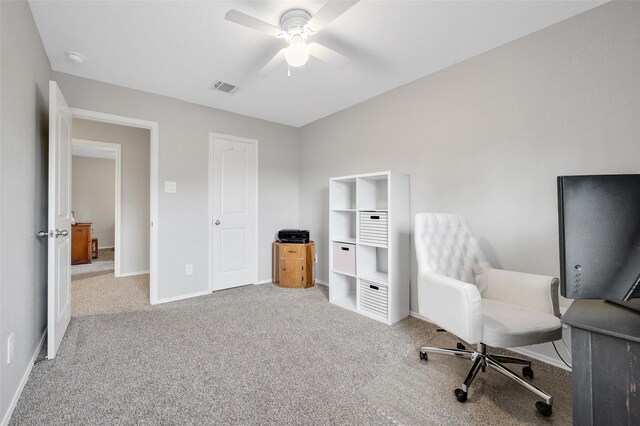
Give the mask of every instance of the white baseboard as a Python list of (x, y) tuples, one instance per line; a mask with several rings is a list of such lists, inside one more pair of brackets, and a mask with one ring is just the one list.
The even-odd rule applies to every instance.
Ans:
[(415, 317), (424, 321), (429, 322), (430, 322), (427, 318), (416, 312), (412, 311), (410, 311), (410, 316)]
[[(272, 279), (268, 279), (266, 280), (257, 281), (254, 285), (268, 284), (266, 283), (270, 284), (272, 283)], [(316, 278), (315, 283), (321, 285), (326, 286), (330, 285), (327, 282), (317, 279)]]
[(18, 387), (15, 392), (13, 397), (5, 414), (0, 423), (0, 426), (4, 426), (8, 425), (14, 410), (15, 410), (17, 403), (26, 384), (28, 380), (34, 364), (42, 347), (45, 338), (47, 333), (45, 330), (40, 339), (39, 343), (38, 343), (25, 371)]
[(121, 273), (120, 275), (116, 276), (117, 278), (122, 277), (136, 276), (137, 275), (149, 274), (149, 270), (145, 270), (147, 271), (139, 271), (135, 272)]
[(204, 290), (206, 291), (197, 292), (185, 295), (183, 295), (172, 297), (160, 299), (159, 299), (153, 304), (159, 304), (173, 302), (200, 296), (207, 295), (211, 294), (212, 292), (208, 290)]
[(537, 352), (521, 347), (515, 348), (508, 348), (508, 350), (518, 353), (543, 362), (565, 370), (571, 372), (572, 370), (566, 366), (563, 362), (559, 360)]
[[(520, 354), (557, 367), (568, 371), (572, 371), (561, 360), (553, 358), (543, 354), (521, 347), (517, 347), (515, 348), (507, 348), (507, 349)], [(410, 316), (415, 317), (424, 321), (430, 322), (427, 318), (414, 311), (410, 311)]]
[(99, 246), (98, 248), (99, 250), (106, 249), (112, 249), (115, 247), (112, 245), (110, 246)]

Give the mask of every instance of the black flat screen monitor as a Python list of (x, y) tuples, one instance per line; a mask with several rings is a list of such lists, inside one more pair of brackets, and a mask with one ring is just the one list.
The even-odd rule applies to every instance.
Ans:
[[(634, 298), (640, 298), (640, 175), (625, 175), (560, 176), (558, 182), (561, 280), (561, 294), (568, 298), (603, 299), (613, 301), (628, 301)], [(640, 300), (633, 300), (628, 307), (640, 306)]]

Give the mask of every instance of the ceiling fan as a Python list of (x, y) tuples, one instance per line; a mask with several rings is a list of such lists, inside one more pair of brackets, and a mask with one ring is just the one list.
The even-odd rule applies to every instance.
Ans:
[(304, 9), (290, 9), (281, 16), (280, 27), (275, 26), (233, 9), (228, 11), (225, 16), (226, 20), (230, 21), (284, 40), (288, 45), (278, 51), (260, 71), (259, 76), (266, 77), (278, 65), (285, 59), (289, 67), (300, 67), (306, 64), (310, 55), (339, 68), (343, 67), (350, 61), (345, 56), (321, 44), (314, 42), (307, 44), (307, 39), (319, 31), (359, 1), (357, 0), (348, 1), (338, 0), (330, 0), (313, 16)]

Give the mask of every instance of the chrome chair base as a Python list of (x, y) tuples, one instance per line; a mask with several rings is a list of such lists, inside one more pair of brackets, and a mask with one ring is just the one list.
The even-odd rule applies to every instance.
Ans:
[[(428, 361), (428, 354), (437, 354), (453, 356), (464, 358), (472, 361), (472, 366), (464, 380), (461, 388), (456, 389), (454, 393), (459, 402), (466, 402), (469, 388), (479, 371), (485, 372), (487, 366), (499, 372), (535, 394), (544, 400), (536, 402), (536, 409), (542, 415), (548, 418), (552, 413), (552, 409), (553, 397), (529, 381), (533, 378), (533, 372), (530, 361), (518, 358), (498, 355), (491, 355), (486, 353), (486, 345), (482, 343), (478, 343), (476, 351), (465, 350), (463, 345), (459, 344), (457, 349), (452, 349), (429, 347), (422, 347), (420, 350), (420, 360)], [(502, 364), (515, 364), (524, 365), (522, 376)]]

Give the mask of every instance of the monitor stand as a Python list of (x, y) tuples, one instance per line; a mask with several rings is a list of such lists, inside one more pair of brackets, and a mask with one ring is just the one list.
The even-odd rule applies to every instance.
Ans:
[(625, 301), (621, 300), (606, 300), (604, 301), (619, 306), (620, 306), (633, 311), (639, 314), (640, 314), (640, 299), (633, 299)]

